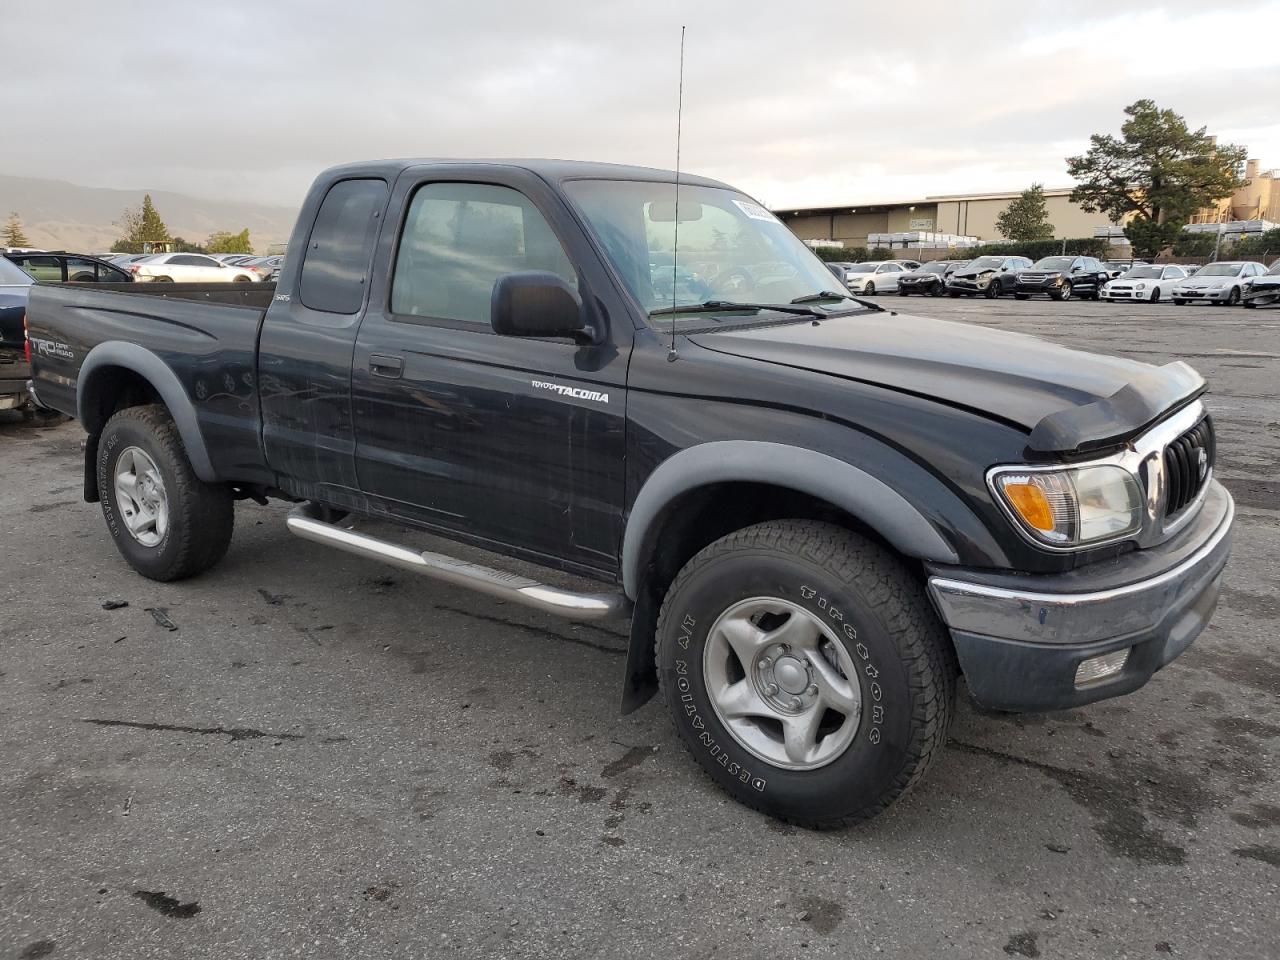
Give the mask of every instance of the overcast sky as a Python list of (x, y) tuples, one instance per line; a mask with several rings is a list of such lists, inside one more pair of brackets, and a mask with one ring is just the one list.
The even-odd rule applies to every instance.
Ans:
[(1265, 167), (1280, 167), (1280, 46), (1274, 38), (1280, 3), (1153, 2), (1132, 13), (1117, 4), (1094, 5), (1092, 20), (1073, 3), (713, 2), (466, 2), (241, 0), (22, 3), (0, 0), (5, 79), (0, 91), (0, 173), (58, 178), (92, 186), (162, 189), (295, 206), (318, 169), (337, 162), (395, 156), (549, 156), (673, 167), (679, 27), (687, 23), (683, 163), (685, 170), (726, 179), (775, 207), (915, 198), (931, 194), (1068, 184), (1062, 157), (1085, 148), (1089, 133), (1118, 130), (1123, 105), (1148, 96), (1261, 158)]

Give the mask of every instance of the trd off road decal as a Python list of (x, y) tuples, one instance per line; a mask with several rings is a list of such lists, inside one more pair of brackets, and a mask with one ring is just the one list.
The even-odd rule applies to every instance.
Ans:
[[(871, 661), (869, 649), (859, 641), (856, 628), (845, 620), (843, 612), (818, 593), (815, 588), (803, 584), (800, 589), (801, 595), (805, 600), (816, 600), (818, 608), (829, 616), (835, 626), (853, 645), (855, 655), (862, 663), (863, 670), (869, 681), (868, 687), (871, 704), (869, 713), (864, 709), (863, 716), (871, 722), (867, 732), (867, 738), (870, 743), (877, 744), (881, 743), (884, 714), (884, 708), (882, 703), (883, 691), (878, 681), (880, 672)], [(849, 678), (855, 682), (857, 678)]]
[[(728, 754), (708, 731), (705, 722), (701, 717), (693, 700), (687, 662), (677, 657), (675, 661), (676, 679), (675, 685), (683, 708), (698, 736), (699, 741), (731, 776), (759, 791), (763, 791), (767, 783), (766, 779), (754, 776), (751, 771), (736, 762), (730, 760)], [(676, 643), (684, 650), (688, 649), (696, 622), (692, 616), (686, 615), (680, 624), (680, 635)]]

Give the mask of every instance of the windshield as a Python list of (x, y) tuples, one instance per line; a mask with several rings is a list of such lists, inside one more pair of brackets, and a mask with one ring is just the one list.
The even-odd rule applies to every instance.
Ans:
[(1074, 258), (1058, 256), (1060, 257), (1049, 257), (1043, 258), (1034, 264), (1035, 269), (1058, 271), (1064, 271), (1069, 269), (1072, 263)]
[(1200, 277), (1213, 276), (1220, 277), (1232, 277), (1238, 275), (1242, 268), (1242, 264), (1221, 262), (1219, 263), (1211, 263), (1200, 269), (1195, 276)]
[(849, 268), (849, 272), (854, 273), (874, 273), (879, 265), (879, 262), (867, 262), (855, 264)]
[(977, 258), (969, 263), (967, 269), (974, 271), (994, 270), (1000, 267), (1004, 261), (1004, 257), (984, 256)]
[(1160, 279), (1163, 268), (1156, 266), (1140, 266), (1129, 270), (1124, 275), (1124, 279)]
[(1273, 276), (1280, 275), (1280, 259), (1276, 263), (1271, 266), (1266, 275)]
[(29, 285), (35, 282), (32, 277), (6, 258), (0, 254), (0, 285)]
[(947, 268), (948, 264), (944, 261), (932, 261), (925, 264), (918, 268), (918, 272), (926, 273), (939, 274), (943, 273)]
[[(681, 185), (679, 199), (678, 255), (672, 258), (676, 236), (674, 183), (666, 182), (581, 180), (566, 182), (564, 190), (581, 211), (635, 297), (646, 311), (682, 306), (695, 306), (712, 300), (781, 304), (834, 288), (830, 270), (774, 215), (742, 194), (723, 188)], [(677, 320), (705, 324), (705, 315), (697, 320)]]

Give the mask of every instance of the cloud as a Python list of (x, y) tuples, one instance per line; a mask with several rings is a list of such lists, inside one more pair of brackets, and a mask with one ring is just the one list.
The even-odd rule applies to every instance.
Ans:
[(1084, 147), (1091, 133), (1118, 129), (1122, 106), (1145, 95), (1247, 145), (1270, 166), (1280, 165), (1280, 132), (1267, 108), (1265, 91), (1280, 88), (1280, 54), (1250, 54), (1245, 78), (1224, 57), (1190, 54), (1185, 37), (1231, 39), (1247, 24), (1276, 22), (1278, 3), (1225, 4), (1208, 13), (1196, 2), (1169, 2), (1088, 22), (1052, 3), (958, 6), (933, 0), (887, 9), (833, 1), (801, 5), (655, 2), (425, 3), (404, 0), (247, 2), (236, 0), (192, 6), (145, 0), (123, 4), (63, 0), (54, 30), (39, 4), (5, 4), (0, 16), (6, 37), (5, 173), (57, 177), (93, 186), (142, 187), (289, 205), (297, 203), (316, 171), (335, 162), (390, 156), (559, 156), (669, 167), (673, 164), (679, 25), (687, 24), (683, 159), (687, 169), (729, 180), (778, 206), (885, 199), (1066, 181), (1063, 157)]

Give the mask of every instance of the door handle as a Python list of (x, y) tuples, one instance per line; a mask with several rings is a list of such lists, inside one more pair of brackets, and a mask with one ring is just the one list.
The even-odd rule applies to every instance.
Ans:
[(404, 367), (404, 361), (402, 357), (394, 357), (379, 355), (369, 355), (369, 368), (373, 375), (394, 379), (402, 375)]

